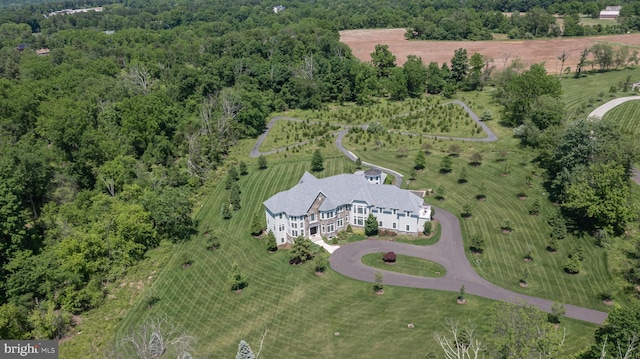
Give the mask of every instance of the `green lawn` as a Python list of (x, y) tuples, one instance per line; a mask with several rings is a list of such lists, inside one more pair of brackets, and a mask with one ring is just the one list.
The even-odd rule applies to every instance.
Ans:
[(634, 135), (640, 134), (640, 101), (629, 101), (618, 106), (606, 113), (602, 121), (609, 121), (615, 123), (621, 131)]
[(392, 264), (388, 264), (383, 262), (382, 258), (385, 253), (380, 252), (378, 253), (371, 253), (366, 255), (361, 258), (361, 262), (366, 265), (372, 267), (385, 270), (418, 276), (427, 277), (440, 277), (446, 275), (446, 269), (441, 265), (437, 263), (415, 257), (397, 254), (396, 262)]
[(631, 76), (631, 82), (635, 82), (640, 81), (640, 67), (633, 69), (623, 69), (602, 73), (590, 74), (585, 77), (578, 79), (571, 77), (562, 79), (562, 83), (567, 112), (574, 118), (586, 117), (592, 110), (609, 100), (613, 98), (628, 96), (633, 95), (632, 91), (622, 92), (619, 88), (616, 93), (609, 93), (611, 85), (617, 85), (626, 80), (628, 76)]
[(584, 14), (580, 14), (580, 24), (584, 26), (589, 26), (600, 25), (604, 26), (611, 25), (615, 25), (617, 24), (616, 20), (610, 19), (600, 19), (598, 18), (594, 19), (589, 15)]
[[(563, 269), (569, 250), (582, 240), (573, 238), (562, 241), (558, 252), (553, 254), (545, 250), (551, 228), (546, 221), (554, 210), (542, 185), (542, 171), (531, 163), (531, 154), (512, 146), (507, 153), (494, 152), (492, 143), (487, 145), (488, 151), (483, 151), (483, 144), (460, 143), (464, 150), (459, 158), (453, 158), (453, 172), (445, 175), (439, 173), (440, 162), (446, 154), (447, 147), (454, 141), (435, 141), (431, 150), (432, 154), (427, 156), (427, 166), (408, 187), (412, 189), (436, 189), (441, 186), (445, 189), (445, 201), (426, 198), (427, 202), (459, 215), (467, 202), (472, 206), (472, 218), (460, 221), (467, 248), (472, 235), (479, 234), (483, 236), (487, 247), (482, 256), (477, 257), (468, 252), (468, 256), (481, 276), (500, 286), (514, 291), (600, 310), (609, 310), (599, 299), (598, 295), (612, 279), (608, 271), (605, 250), (597, 248), (591, 243), (582, 243), (587, 253), (582, 272), (574, 276), (564, 273)], [(374, 163), (406, 173), (413, 164), (414, 155), (400, 158), (386, 151), (360, 150), (367, 145), (360, 142), (354, 152), (365, 161)], [(484, 157), (482, 165), (475, 167), (469, 165), (469, 156), (475, 151), (481, 151)], [(541, 202), (541, 215), (537, 217), (528, 214), (529, 207), (536, 197)], [(526, 267), (530, 270), (529, 287), (524, 289), (518, 286), (519, 278)], [(514, 229), (511, 234), (501, 234), (500, 224), (505, 218), (510, 220)], [(458, 175), (464, 166), (467, 172), (468, 184), (457, 184)], [(475, 199), (481, 186), (485, 186), (486, 201), (480, 201)], [(530, 251), (534, 258), (533, 262), (524, 262), (523, 257)], [(529, 196), (525, 201), (517, 198), (518, 192), (524, 192)], [(416, 153), (419, 147), (409, 147), (412, 154)], [(350, 139), (345, 143), (348, 149), (350, 143)], [(526, 184), (528, 180), (531, 184), (531, 188)], [(505, 176), (505, 169), (510, 173)]]
[[(352, 280), (330, 270), (322, 277), (315, 276), (310, 265), (289, 266), (287, 251), (267, 254), (265, 244), (249, 235), (248, 230), (253, 213), (261, 212), (261, 202), (278, 191), (290, 188), (309, 167), (308, 155), (301, 153), (271, 164), (265, 172), (250, 167), (250, 174), (240, 179), (243, 207), (229, 222), (220, 218), (219, 207), (226, 194), (222, 183), (211, 188), (196, 216), (200, 224), (200, 234), (211, 231), (221, 237), (222, 247), (215, 252), (205, 250), (206, 237), (200, 235), (187, 242), (175, 246), (174, 255), (140, 295), (131, 297), (132, 307), (121, 322), (116, 335), (115, 345), (123, 350), (122, 338), (133, 331), (148, 317), (165, 317), (198, 339), (194, 357), (233, 357), (240, 339), (246, 339), (256, 350), (263, 330), (268, 329), (262, 356), (269, 358), (310, 357), (317, 358), (387, 358), (391, 347), (396, 357), (421, 357), (428, 351), (437, 351), (432, 336), (433, 331), (440, 330), (446, 318), (469, 319), (482, 324), (491, 300), (468, 296), (469, 304), (462, 306), (455, 304), (456, 293), (452, 293), (386, 286), (384, 296), (375, 295), (371, 284)], [(568, 351), (576, 350), (591, 342), (595, 326), (567, 319)], [(227, 280), (227, 272), (234, 261), (247, 276), (249, 285), (242, 293), (231, 292)], [(78, 347), (63, 343), (61, 351), (64, 358), (97, 355), (95, 342)], [(325, 161), (324, 176), (351, 170), (352, 164), (340, 156)], [(190, 268), (184, 270), (179, 263), (180, 253), (189, 252), (195, 260)], [(160, 300), (148, 310), (142, 298), (155, 294)], [(407, 329), (407, 323), (414, 323), (415, 329)]]

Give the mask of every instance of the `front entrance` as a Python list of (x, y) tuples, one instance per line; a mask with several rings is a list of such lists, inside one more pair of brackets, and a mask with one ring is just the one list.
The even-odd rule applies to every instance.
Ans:
[(311, 236), (315, 236), (317, 234), (318, 230), (318, 226), (313, 226), (315, 227), (310, 227), (310, 234)]

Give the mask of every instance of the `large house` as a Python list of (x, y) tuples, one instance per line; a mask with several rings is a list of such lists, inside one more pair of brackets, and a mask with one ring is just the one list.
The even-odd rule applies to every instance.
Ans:
[(423, 229), (425, 221), (431, 221), (431, 206), (423, 204), (423, 199), (410, 191), (401, 189), (395, 186), (382, 184), (384, 175), (377, 169), (353, 174), (345, 174), (319, 179), (306, 171), (298, 183), (290, 189), (276, 194), (264, 202), (268, 230), (273, 232), (279, 245), (291, 243), (299, 236), (311, 238), (326, 237), (332, 238), (340, 231), (344, 230), (349, 224), (353, 227), (364, 227), (368, 215), (372, 214), (377, 218), (380, 229), (387, 229), (407, 234), (417, 234)]

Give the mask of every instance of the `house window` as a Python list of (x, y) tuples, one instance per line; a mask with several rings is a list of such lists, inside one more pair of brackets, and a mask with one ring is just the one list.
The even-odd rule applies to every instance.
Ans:
[(300, 235), (304, 237), (305, 233), (304, 235), (304, 230), (301, 230), (300, 233)]
[(291, 226), (293, 228), (297, 228), (297, 223), (292, 223)]
[(285, 226), (282, 224), (280, 225), (279, 226), (279, 231), (284, 231), (285, 230)]
[(322, 225), (321, 228), (321, 233), (326, 233), (326, 229), (325, 231), (326, 228), (325, 225)]
[(281, 238), (281, 243), (284, 243), (284, 238)]
[(310, 222), (312, 222), (316, 221), (316, 214), (310, 214)]
[(397, 214), (397, 210), (395, 209), (393, 209), (392, 212), (393, 215), (396, 215)]
[(381, 221), (378, 222), (379, 227), (382, 227), (383, 226), (383, 222)]
[(300, 222), (299, 224), (299, 228), (302, 228), (300, 229), (304, 228), (304, 222)]
[(334, 225), (333, 223), (328, 225), (327, 226), (327, 232), (329, 233), (334, 232), (335, 228), (334, 229)]
[(409, 217), (411, 216), (411, 212), (410, 211), (406, 211), (405, 214), (408, 218)]
[(279, 219), (282, 219), (282, 213), (279, 214)]
[(364, 217), (355, 217), (354, 220), (354, 224), (355, 224), (359, 226), (363, 226), (364, 224)]
[(410, 231), (410, 225), (406, 225), (406, 231)]
[(392, 228), (395, 229), (397, 228), (397, 223), (395, 222), (393, 222), (393, 224)]
[(292, 232), (292, 236), (296, 237), (298, 236), (298, 232), (297, 230), (293, 230)]
[(373, 208), (372, 211), (372, 213), (378, 213), (378, 210), (375, 208)]
[(338, 228), (342, 227), (344, 223), (342, 218), (341, 218), (337, 220), (337, 226)]
[(356, 205), (355, 210), (356, 208), (356, 213), (358, 214), (362, 214), (366, 213), (364, 211), (364, 206), (358, 205)]

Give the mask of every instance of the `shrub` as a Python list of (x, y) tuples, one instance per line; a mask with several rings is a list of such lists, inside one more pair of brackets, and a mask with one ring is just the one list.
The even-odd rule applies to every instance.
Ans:
[(289, 264), (299, 264), (303, 263), (312, 258), (312, 252), (311, 247), (313, 243), (307, 238), (299, 237), (295, 239), (290, 251), (289, 256), (290, 254)]
[(374, 215), (370, 213), (367, 218), (365, 224), (365, 235), (368, 236), (374, 236), (378, 234), (378, 223), (377, 219)]
[(582, 264), (580, 260), (579, 260), (577, 256), (573, 256), (569, 258), (564, 267), (565, 272), (566, 272), (570, 274), (577, 274), (580, 272)]
[(480, 119), (480, 120), (484, 122), (485, 121), (489, 121), (493, 119), (493, 117), (490, 111), (485, 111), (481, 114)]
[(558, 243), (557, 239), (553, 238), (552, 238), (548, 241), (546, 249), (550, 252), (556, 252), (558, 248)]
[(392, 251), (390, 252), (388, 252), (383, 255), (383, 261), (387, 263), (394, 263), (396, 260), (396, 254)]
[(505, 218), (505, 219), (502, 220), (500, 227), (502, 231), (509, 231), (509, 233), (512, 229), (512, 226), (510, 220)]
[(476, 152), (471, 155), (471, 160), (470, 164), (473, 166), (480, 166), (483, 159), (482, 153)]
[(228, 280), (232, 290), (241, 290), (248, 285), (246, 276), (238, 269), (238, 264), (234, 262), (228, 274)]
[(346, 232), (349, 233), (353, 233), (353, 230), (350, 224), (348, 224), (346, 228)]
[(548, 314), (548, 318), (549, 322), (556, 324), (560, 324), (560, 318), (565, 315), (566, 311), (566, 310), (563, 304), (556, 302), (552, 305), (551, 311), (552, 312)]
[(426, 236), (431, 235), (433, 229), (433, 225), (431, 221), (427, 221), (424, 223), (423, 230), (423, 234), (428, 235)]
[(313, 261), (314, 265), (315, 272), (322, 273), (324, 273), (328, 265), (328, 261), (327, 257), (325, 253), (323, 253), (316, 256)]
[(374, 281), (375, 281), (374, 290), (376, 293), (380, 293), (383, 289), (383, 275), (380, 271), (376, 271)]
[(535, 199), (532, 204), (529, 210), (529, 214), (534, 216), (538, 216), (540, 212), (540, 204), (538, 199)]

